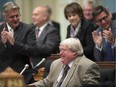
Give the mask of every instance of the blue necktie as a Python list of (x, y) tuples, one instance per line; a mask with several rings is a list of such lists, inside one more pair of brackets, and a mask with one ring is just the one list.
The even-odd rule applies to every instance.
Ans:
[(107, 40), (106, 45), (106, 53), (107, 51), (106, 59), (104, 60), (109, 61), (113, 61), (113, 53), (111, 43), (110, 44)]

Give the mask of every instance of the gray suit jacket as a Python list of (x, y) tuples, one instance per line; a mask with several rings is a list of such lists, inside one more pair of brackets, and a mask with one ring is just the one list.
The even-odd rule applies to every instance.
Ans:
[[(102, 47), (103, 45), (101, 52), (98, 48), (97, 49), (95, 45), (94, 50), (94, 56), (97, 62), (98, 61), (106, 61), (105, 58), (106, 55), (107, 57), (107, 53), (104, 51), (106, 50), (105, 46), (106, 44), (105, 43), (105, 39), (103, 39), (102, 43)], [(116, 40), (116, 21), (114, 21), (116, 20), (112, 21), (111, 29), (114, 37), (115, 37)], [(112, 59), (116, 60), (116, 55), (115, 57), (116, 51), (116, 47), (115, 45), (112, 49), (114, 56), (114, 58)], [(100, 27), (95, 31), (100, 32), (102, 32), (103, 31), (101, 27)]]
[(58, 31), (55, 27), (49, 24), (44, 28), (44, 29), (39, 37), (38, 39), (37, 37), (37, 45), (35, 49), (34, 48), (36, 55), (36, 57), (34, 57), (33, 56), (32, 61), (35, 66), (38, 62), (41, 62), (39, 61), (43, 58), (46, 58), (52, 54), (55, 53), (53, 54), (57, 53), (60, 40), (60, 35), (59, 37)]
[[(67, 75), (67, 77), (65, 81), (63, 83), (63, 87), (80, 87), (85, 84), (96, 84), (100, 83), (98, 81), (100, 77), (100, 74), (98, 65), (94, 62), (88, 59), (84, 56), (80, 56), (82, 57), (77, 57), (74, 61), (74, 62)], [(37, 86), (35, 87), (55, 87), (55, 86), (57, 83), (57, 79), (62, 69), (63, 65), (63, 63), (59, 60), (61, 59), (56, 59), (58, 60), (55, 60), (52, 64), (50, 68), (50, 72), (48, 76), (46, 78), (35, 83), (32, 84), (35, 85)]]

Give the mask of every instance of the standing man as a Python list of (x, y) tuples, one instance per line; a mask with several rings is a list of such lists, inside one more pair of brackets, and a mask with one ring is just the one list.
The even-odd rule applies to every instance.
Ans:
[[(16, 3), (12, 2), (8, 2), (4, 4), (3, 9), (3, 13), (5, 21), (5, 23), (3, 23), (0, 27), (0, 72), (4, 71), (7, 67), (10, 67), (15, 71), (19, 73), (22, 71), (25, 65), (25, 64), (29, 64), (30, 66), (29, 56), (33, 56), (32, 52), (28, 53), (28, 52), (24, 54), (23, 51), (27, 49), (27, 46), (32, 46), (32, 47), (36, 45), (36, 42), (35, 33), (34, 29), (31, 29), (31, 26), (24, 23), (20, 22), (20, 8)], [(30, 82), (32, 75), (30, 78), (30, 71), (31, 67), (30, 67), (23, 73), (24, 77), (26, 83), (30, 83)]]
[(35, 85), (37, 87), (96, 87), (99, 83), (100, 74), (98, 65), (94, 62), (87, 58), (85, 56), (83, 53), (83, 49), (81, 44), (78, 38), (74, 39), (76, 38), (68, 38), (61, 42), (59, 47), (60, 51), (61, 58), (56, 60), (51, 64), (50, 71), (48, 75), (45, 79), (39, 81), (32, 84), (30, 85)]
[(84, 17), (86, 20), (91, 22), (94, 26), (94, 30), (98, 28), (98, 27), (95, 23), (93, 19), (93, 18), (92, 14), (95, 7), (94, 2), (90, 1), (86, 2), (83, 6), (83, 13)]
[(93, 20), (92, 13), (94, 9), (94, 3), (91, 1), (89, 1), (83, 5), (83, 10), (84, 18), (87, 20)]
[(107, 9), (102, 6), (97, 6), (99, 7), (96, 7), (93, 13), (93, 17), (96, 23), (99, 27), (96, 31), (92, 32), (93, 39), (95, 44), (94, 52), (94, 56), (97, 61), (114, 61), (116, 58), (115, 53), (114, 53), (116, 50), (116, 46), (113, 44), (115, 44), (116, 34), (116, 29), (115, 25), (116, 23), (114, 19), (114, 22), (111, 18), (110, 14)]
[[(33, 11), (32, 16), (33, 24), (35, 27), (34, 26), (36, 33), (37, 44), (36, 53), (37, 53), (37, 57), (32, 58), (32, 66), (35, 66), (42, 58), (46, 58), (52, 54), (53, 53), (57, 53), (56, 51), (58, 48), (60, 40), (60, 37), (58, 33), (58, 29), (57, 29), (53, 26), (50, 24), (49, 23), (49, 14), (48, 7), (44, 6), (40, 6), (36, 7)], [(39, 31), (38, 33), (36, 32)]]

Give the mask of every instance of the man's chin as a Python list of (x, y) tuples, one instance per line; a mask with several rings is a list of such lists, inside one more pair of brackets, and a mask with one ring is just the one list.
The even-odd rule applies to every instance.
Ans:
[(65, 61), (65, 59), (63, 58), (61, 58), (61, 62), (64, 63)]
[(67, 65), (67, 61), (66, 60), (61, 58), (61, 62), (65, 65)]

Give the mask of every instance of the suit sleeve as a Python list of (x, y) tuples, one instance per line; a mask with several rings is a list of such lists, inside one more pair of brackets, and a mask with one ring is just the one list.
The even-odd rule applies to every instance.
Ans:
[[(47, 77), (42, 80), (40, 80), (29, 85), (33, 85), (37, 87), (53, 87), (54, 81), (53, 76), (55, 79), (54, 75), (56, 72), (55, 73), (56, 69), (56, 65), (57, 65), (55, 61), (51, 64), (50, 69), (50, 71)], [(55, 69), (55, 70), (54, 71), (54, 69)], [(53, 81), (53, 82), (52, 83), (52, 81)]]
[(34, 29), (30, 27), (31, 28), (27, 29), (27, 32), (25, 29), (24, 33), (25, 31), (26, 33), (23, 39), (24, 39), (23, 42), (19, 41), (20, 40), (16, 41), (15, 42), (13, 46), (13, 51), (16, 53), (27, 56), (34, 56), (35, 54), (35, 50), (34, 52), (33, 47), (37, 46), (36, 45), (36, 40), (35, 33)]
[(103, 57), (104, 59), (103, 54), (104, 54), (102, 49), (101, 51), (95, 47), (94, 48), (94, 56), (96, 61), (103, 61)]
[(37, 53), (37, 56), (44, 55), (48, 55), (52, 53), (54, 53), (54, 52), (56, 49), (56, 47), (57, 49), (60, 41), (58, 33), (56, 29), (52, 29), (48, 31), (47, 30), (45, 36), (43, 40), (44, 41), (41, 41), (37, 42), (37, 47), (35, 49)]
[(99, 68), (97, 64), (94, 63), (90, 65), (89, 66), (86, 71), (83, 77), (82, 81), (82, 85), (93, 84), (99, 84), (99, 80), (100, 76)]

